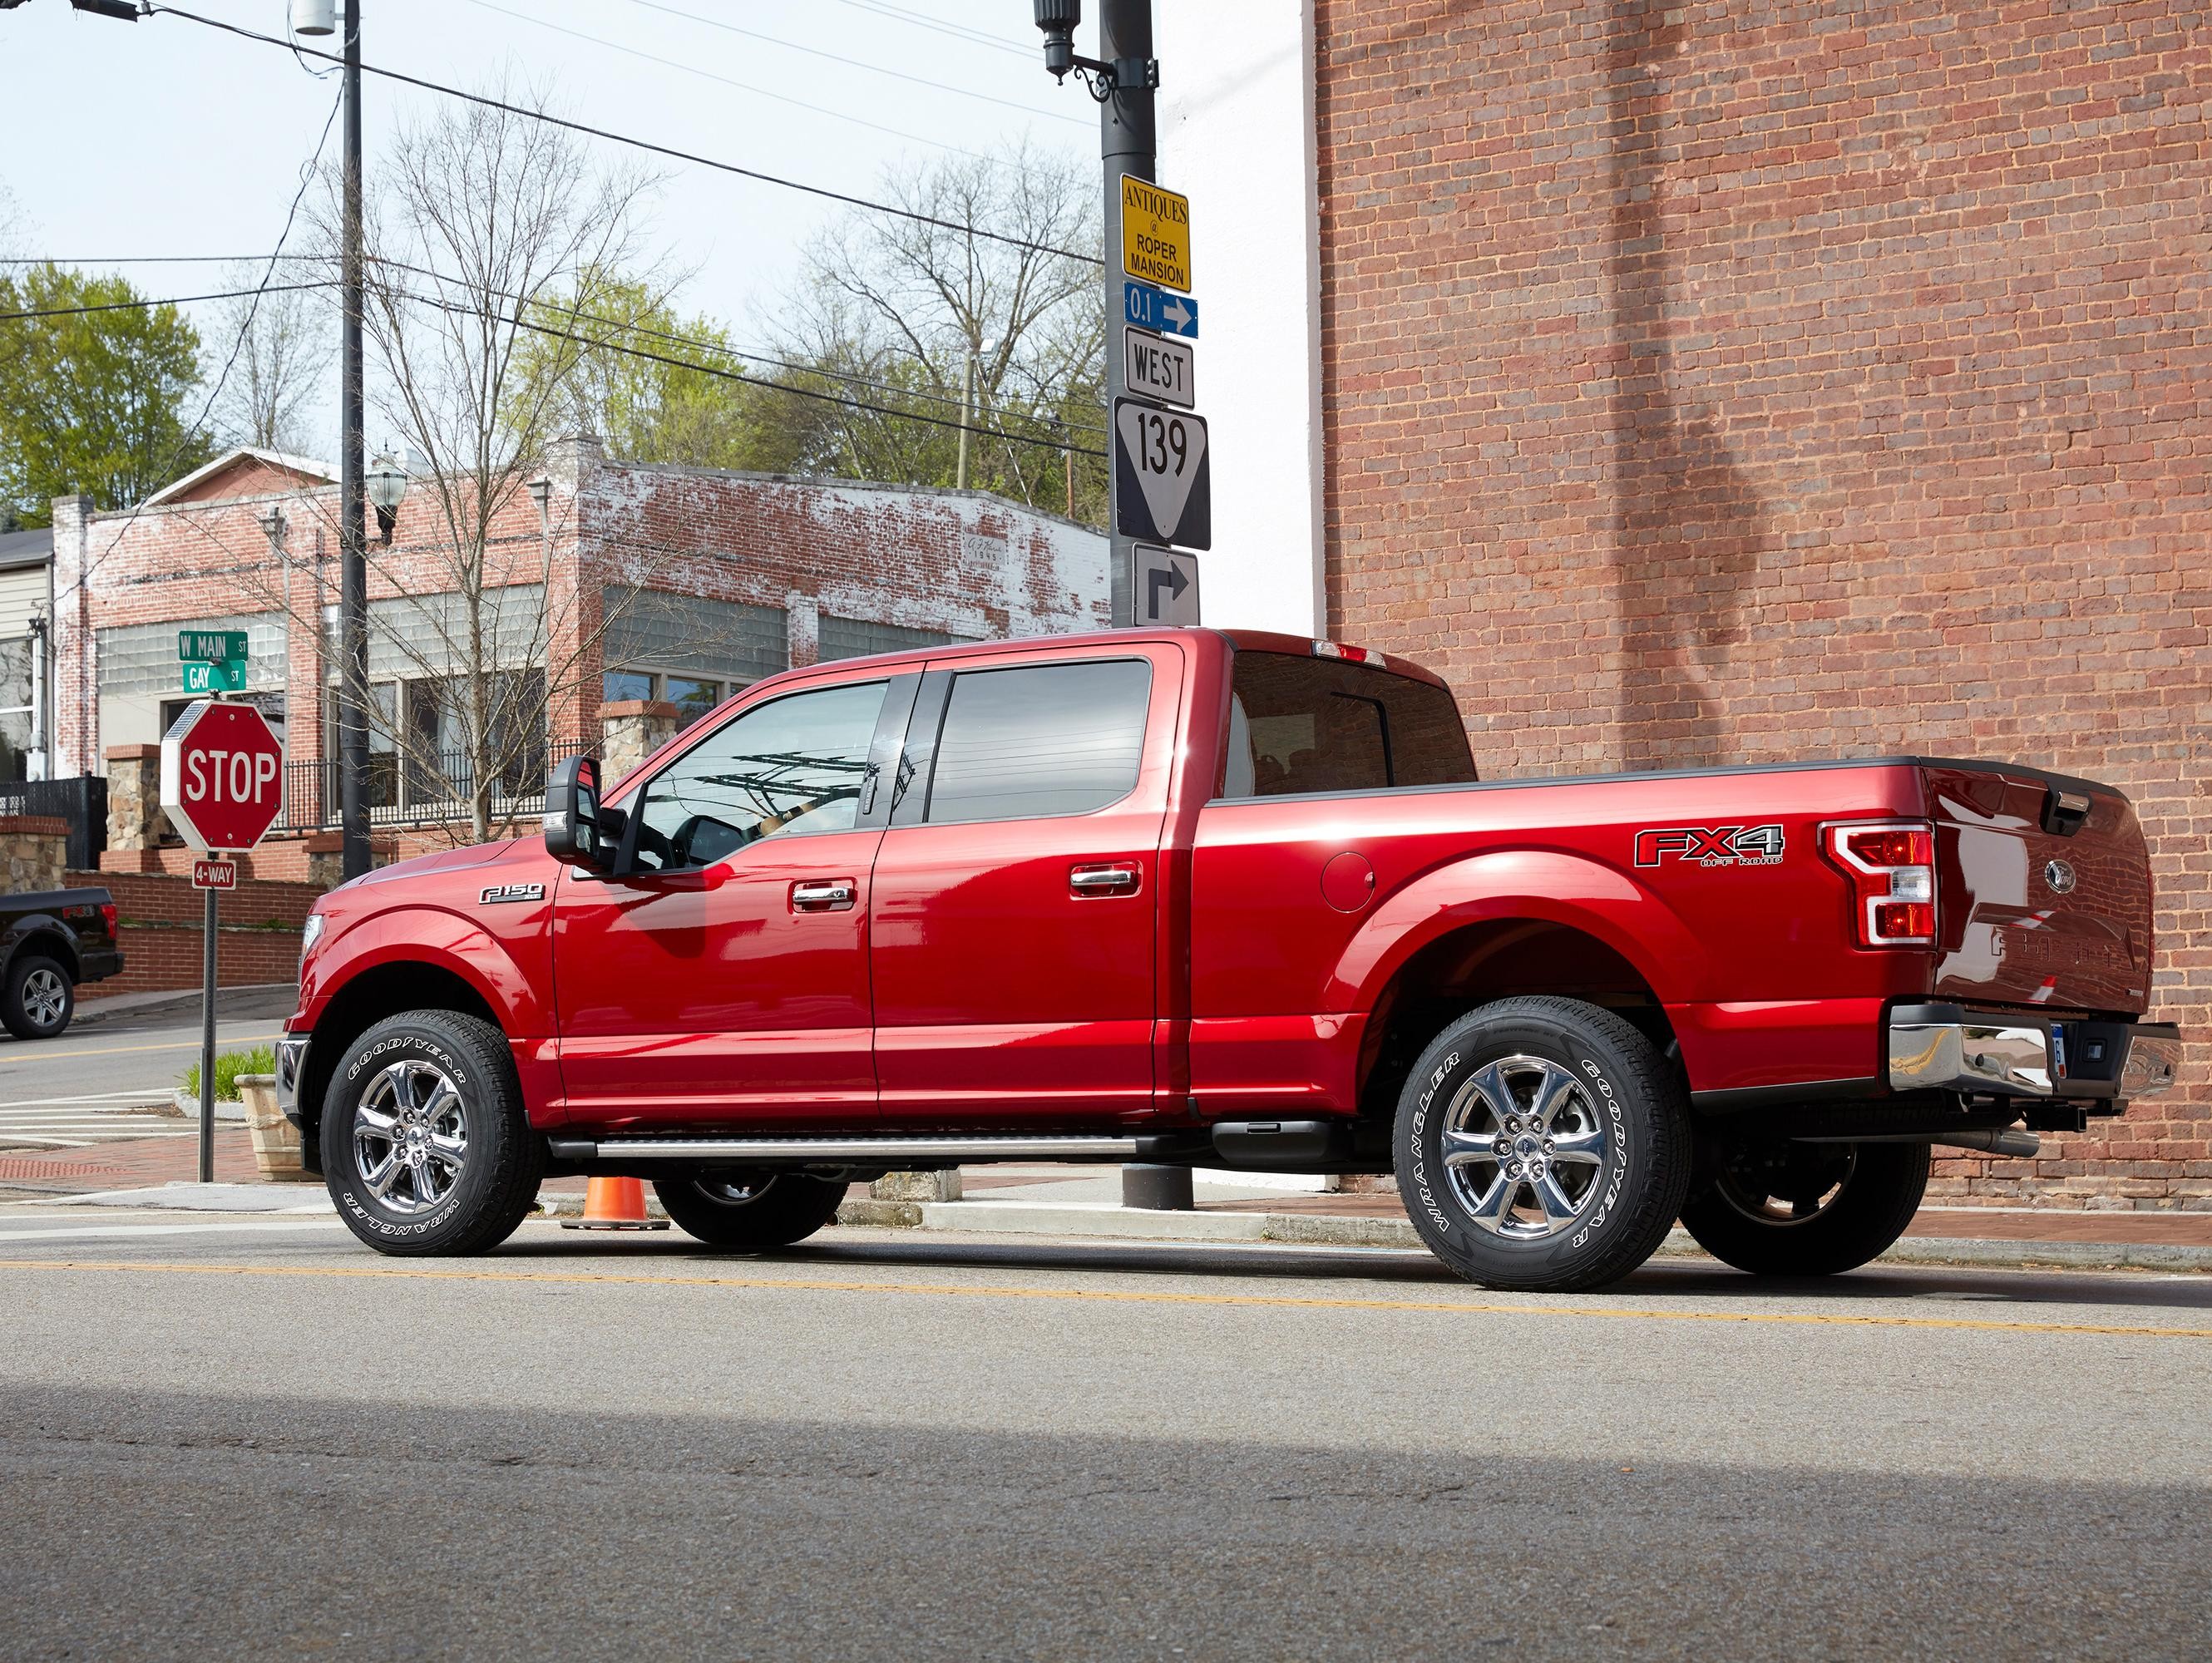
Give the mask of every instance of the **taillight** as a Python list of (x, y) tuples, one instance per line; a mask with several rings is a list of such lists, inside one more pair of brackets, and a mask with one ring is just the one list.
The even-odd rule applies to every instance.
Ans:
[(1825, 851), (1852, 883), (1858, 944), (1868, 947), (1933, 946), (1937, 937), (1933, 829), (1926, 822), (1832, 824), (1823, 829)]
[(116, 937), (118, 914), (117, 903), (101, 903), (99, 908), (106, 934), (112, 938)]

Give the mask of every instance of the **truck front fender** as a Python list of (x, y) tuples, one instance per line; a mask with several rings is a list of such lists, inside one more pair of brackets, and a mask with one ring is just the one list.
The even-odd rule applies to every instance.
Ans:
[(1326, 1009), (1336, 1011), (1371, 1011), (1394, 978), (1417, 953), (1448, 935), (1471, 926), (1510, 920), (1536, 920), (1579, 931), (1604, 944), (1626, 961), (1663, 1004), (1696, 996), (1709, 982), (1707, 950), (1682, 918), (1663, 901), (1618, 870), (1589, 859), (1553, 851), (1511, 850), (1482, 854), (1435, 868), (1390, 894), (1347, 944), (1332, 971)]
[(550, 1035), (554, 1027), (550, 998), (517, 962), (507, 945), (476, 920), (433, 905), (404, 906), (369, 914), (318, 946), (301, 986), (300, 1011), (311, 1025), (319, 1021), (331, 998), (364, 974), (390, 965), (420, 964), (447, 971), (467, 984), (481, 998), (509, 1041)]

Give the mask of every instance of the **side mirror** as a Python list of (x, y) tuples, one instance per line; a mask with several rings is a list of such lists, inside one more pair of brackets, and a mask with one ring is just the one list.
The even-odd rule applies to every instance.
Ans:
[(616, 811), (602, 809), (599, 800), (599, 763), (593, 756), (576, 756), (560, 763), (549, 779), (542, 833), (549, 853), (561, 861), (599, 871), (611, 871), (616, 862), (621, 819)]

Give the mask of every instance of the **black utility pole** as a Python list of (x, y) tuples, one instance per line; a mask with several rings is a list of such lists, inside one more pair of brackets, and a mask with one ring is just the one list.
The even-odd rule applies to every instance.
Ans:
[[(1121, 177), (1126, 174), (1152, 183), (1157, 168), (1152, 0), (1101, 0), (1099, 13), (1099, 57), (1109, 68), (1113, 91), (1101, 101), (1101, 150), (1104, 191), (1104, 301), (1107, 323), (1107, 407), (1109, 416), (1127, 391), (1125, 355), (1118, 348), (1120, 322), (1123, 315)], [(1135, 540), (1114, 531), (1109, 514), (1109, 573), (1112, 617), (1115, 627), (1133, 627), (1136, 620)]]
[(340, 541), (341, 561), (338, 700), (342, 874), (347, 880), (367, 874), (371, 866), (365, 788), (368, 748), (365, 703), (368, 688), (368, 630), (365, 513), (362, 102), (360, 24), (362, 0), (347, 0), (344, 28), (344, 121), (342, 227), (342, 397)]

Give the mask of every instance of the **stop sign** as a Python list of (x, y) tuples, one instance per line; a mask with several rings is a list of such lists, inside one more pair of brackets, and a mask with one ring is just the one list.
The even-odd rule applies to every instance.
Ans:
[(282, 810), (282, 746), (259, 711), (249, 705), (198, 701), (186, 708), (161, 741), (161, 805), (189, 845), (210, 850), (240, 851), (252, 848), (275, 823)]

